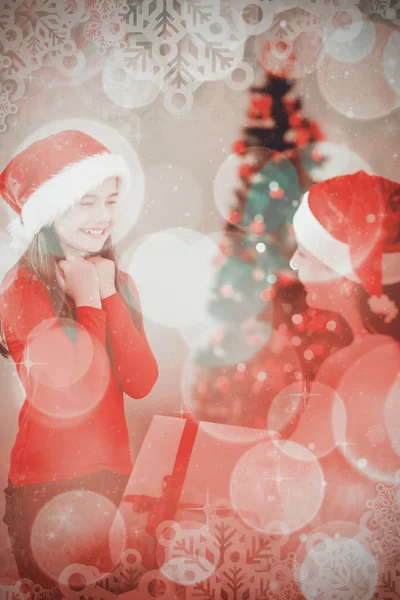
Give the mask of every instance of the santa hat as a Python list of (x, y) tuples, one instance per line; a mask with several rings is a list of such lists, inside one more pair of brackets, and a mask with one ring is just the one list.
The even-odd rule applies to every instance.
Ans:
[(19, 249), (25, 249), (42, 227), (52, 223), (87, 193), (103, 183), (106, 178), (116, 175), (120, 180), (120, 195), (124, 198), (131, 185), (131, 176), (129, 167), (122, 156), (113, 153), (101, 143), (89, 135), (77, 130), (66, 130), (36, 141), (13, 158), (0, 175), (0, 194), (18, 216), (9, 223), (8, 229), (14, 246)]
[(294, 216), (293, 225), (298, 243), (336, 273), (360, 284), (371, 297), (369, 303), (372, 311), (386, 316), (385, 321), (389, 322), (396, 316), (398, 309), (388, 297), (382, 294), (383, 285), (391, 285), (400, 281), (400, 184), (379, 176), (370, 175), (363, 171), (359, 171), (353, 174), (336, 177), (313, 185), (303, 198), (301, 203)]

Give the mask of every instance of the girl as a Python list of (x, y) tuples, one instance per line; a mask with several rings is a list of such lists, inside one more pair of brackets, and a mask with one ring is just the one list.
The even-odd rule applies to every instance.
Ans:
[[(0, 350), (4, 357), (13, 359), (26, 394), (19, 416), (19, 428), (11, 456), (4, 516), (20, 576), (46, 587), (53, 587), (57, 581), (60, 564), (46, 562), (33, 535), (34, 523), (39, 514), (46, 515), (45, 505), (62, 493), (80, 490), (97, 492), (118, 506), (132, 469), (127, 425), (124, 413), (123, 392), (136, 399), (143, 398), (151, 391), (158, 377), (158, 367), (145, 334), (137, 289), (129, 276), (119, 270), (111, 237), (118, 213), (124, 214), (123, 203), (127, 200), (131, 181), (129, 168), (121, 156), (113, 154), (95, 139), (79, 131), (68, 130), (37, 141), (13, 158), (0, 177), (0, 195), (19, 215), (9, 226), (14, 244), (23, 244), (24, 252), (16, 265), (4, 278), (0, 299), (2, 335)], [(104, 572), (113, 567), (107, 538), (94, 541), (72, 561), (95, 566)]]
[[(366, 501), (375, 498), (377, 482), (394, 483), (396, 470), (400, 468), (400, 450), (391, 434), (391, 425), (387, 418), (392, 387), (400, 370), (400, 234), (400, 184), (361, 171), (354, 174), (334, 178), (314, 185), (304, 197), (294, 217), (293, 223), (298, 249), (290, 262), (307, 290), (306, 300), (310, 306), (335, 311), (347, 320), (353, 335), (352, 343), (332, 354), (323, 364), (317, 376), (314, 392), (321, 394), (318, 384), (323, 384), (335, 392), (345, 408), (343, 439), (338, 439), (338, 431), (334, 437), (333, 451), (319, 459), (326, 479), (325, 498), (319, 515), (326, 521), (351, 520), (357, 522), (366, 510)], [(316, 425), (311, 410), (304, 413), (294, 437), (299, 442), (312, 441)], [(380, 435), (379, 448), (376, 441), (377, 431)], [(314, 402), (323, 402), (322, 398)]]

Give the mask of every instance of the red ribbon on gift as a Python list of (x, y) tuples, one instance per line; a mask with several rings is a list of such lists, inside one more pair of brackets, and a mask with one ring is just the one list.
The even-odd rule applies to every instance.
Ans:
[(190, 419), (186, 419), (184, 427), (175, 460), (174, 466), (171, 474), (164, 476), (162, 483), (161, 498), (157, 498), (141, 495), (127, 495), (122, 499), (131, 503), (134, 511), (139, 513), (146, 512), (150, 512), (145, 531), (151, 535), (155, 535), (157, 527), (164, 521), (174, 519), (178, 508), (185, 509), (201, 509), (203, 505), (189, 504), (191, 503), (181, 504), (179, 503), (183, 487), (198, 429), (199, 423)]

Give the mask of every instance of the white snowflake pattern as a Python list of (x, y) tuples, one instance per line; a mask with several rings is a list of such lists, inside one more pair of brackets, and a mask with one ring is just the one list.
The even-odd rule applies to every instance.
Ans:
[(378, 568), (375, 560), (362, 544), (355, 539), (331, 538), (327, 535), (315, 534), (308, 539), (307, 544), (309, 550), (301, 568), (302, 589), (306, 597), (321, 600), (328, 598), (334, 598), (338, 600), (359, 600), (373, 597), (378, 579)]
[(124, 0), (89, 0), (88, 4), (89, 12), (89, 17), (83, 29), (85, 39), (89, 42), (94, 43), (98, 54), (104, 55), (109, 48), (114, 47), (125, 47), (126, 43), (124, 39), (126, 32), (126, 25), (124, 11), (125, 4)]
[[(82, 37), (99, 55), (118, 50), (123, 70), (135, 70), (143, 74), (154, 67), (154, 60), (160, 64), (163, 71), (161, 90), (163, 94), (165, 107), (173, 114), (186, 114), (193, 105), (194, 93), (204, 82), (229, 78), (243, 63), (244, 43), (254, 27), (269, 28), (269, 16), (273, 10), (276, 16), (283, 12), (287, 22), (291, 10), (296, 32), (313, 29), (315, 25), (315, 17), (339, 5), (338, 0), (307, 0), (305, 11), (300, 12), (297, 6), (288, 9), (287, 3), (276, 0), (258, 0), (254, 2), (254, 7), (264, 12), (264, 22), (251, 24), (245, 20), (245, 12), (235, 11), (231, 3), (224, 0), (193, 0), (186, 2), (179, 0), (88, 0), (84, 3), (73, 0), (22, 0), (14, 1), (10, 0), (0, 6), (0, 44), (7, 42), (6, 62), (0, 64), (0, 71), (11, 78), (25, 78), (41, 68), (43, 61), (50, 62), (71, 55), (75, 31), (81, 25)], [(306, 18), (299, 18), (308, 8), (314, 12)], [(5, 41), (5, 31), (8, 37)]]
[(360, 10), (366, 14), (370, 15), (373, 14), (383, 14), (389, 7), (390, 9), (391, 0), (362, 0), (360, 3)]
[(370, 548), (379, 563), (382, 576), (380, 584), (380, 588), (386, 592), (391, 585), (390, 581), (392, 576), (389, 572), (392, 567), (399, 564), (400, 558), (400, 485), (390, 485), (378, 484), (376, 488), (377, 490), (377, 495), (374, 499), (367, 502), (368, 511), (363, 516), (360, 521), (361, 532), (359, 537), (360, 541)]
[(381, 424), (377, 424), (370, 426), (367, 432), (367, 436), (373, 446), (375, 446), (378, 444), (382, 444), (387, 438), (386, 432), (384, 426)]
[(398, 486), (391, 486), (383, 484), (378, 484), (377, 486), (378, 496), (373, 500), (368, 501), (367, 506), (373, 511), (375, 520), (383, 527), (388, 527), (395, 525), (399, 528), (400, 533), (400, 514), (399, 491)]
[(6, 48), (5, 55), (8, 59), (7, 64), (0, 69), (8, 76), (23, 78), (28, 76), (41, 67), (45, 56), (49, 53), (62, 54), (66, 45), (73, 43), (72, 30), (77, 24), (84, 21), (84, 3), (75, 3), (61, 2), (56, 4), (53, 0), (23, 0), (23, 2), (11, 2), (3, 3), (3, 11), (0, 17), (0, 22), (8, 23), (6, 33), (0, 30), (0, 40), (6, 34), (6, 44), (1, 44)]
[(12, 86), (7, 84), (3, 85), (0, 84), (0, 132), (4, 132), (7, 128), (6, 122), (6, 118), (10, 115), (16, 114), (18, 109), (17, 105), (12, 102), (10, 98), (10, 94), (12, 91)]

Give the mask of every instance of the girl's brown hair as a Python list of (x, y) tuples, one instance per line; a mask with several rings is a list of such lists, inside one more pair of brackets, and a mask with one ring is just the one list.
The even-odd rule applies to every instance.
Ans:
[[(74, 319), (73, 311), (66, 299), (65, 294), (58, 282), (56, 274), (58, 260), (66, 258), (62, 249), (57, 235), (53, 225), (48, 225), (39, 231), (13, 269), (20, 267), (37, 276), (42, 283), (47, 287), (50, 299), (58, 316), (64, 319)], [(137, 306), (132, 292), (118, 267), (118, 262), (115, 249), (109, 236), (100, 252), (96, 253), (102, 257), (113, 261), (115, 265), (115, 287), (125, 302), (131, 313), (134, 324), (140, 330), (142, 326), (142, 316)], [(3, 324), (0, 320), (0, 354), (7, 358), (11, 355), (4, 336)]]

